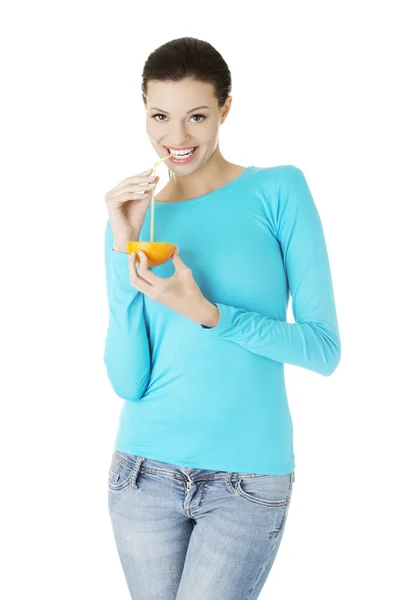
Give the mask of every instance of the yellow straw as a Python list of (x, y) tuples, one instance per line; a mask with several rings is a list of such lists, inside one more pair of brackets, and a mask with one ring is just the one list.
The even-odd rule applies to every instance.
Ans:
[[(151, 217), (150, 238), (150, 242), (154, 242), (154, 205), (155, 191), (155, 187), (152, 188), (151, 209)], [(169, 155), (154, 163), (153, 174), (155, 177), (156, 173), (156, 169), (157, 165), (170, 158), (172, 154), (171, 152), (171, 155)]]

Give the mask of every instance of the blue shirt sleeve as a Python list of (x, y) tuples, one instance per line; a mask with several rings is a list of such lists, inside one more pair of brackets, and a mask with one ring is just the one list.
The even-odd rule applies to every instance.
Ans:
[(274, 201), (274, 215), (276, 232), (281, 248), (282, 258), (292, 299), (292, 310), (295, 323), (273, 319), (266, 315), (225, 304), (215, 302), (220, 312), (220, 321), (215, 327), (209, 328), (202, 325), (205, 335), (218, 337), (240, 345), (250, 351), (273, 360), (302, 367), (326, 376), (331, 375), (339, 364), (341, 355), (341, 347), (331, 274), (327, 250), (321, 220), (319, 214), (303, 172), (295, 166), (287, 165)]
[(108, 378), (116, 394), (123, 399), (133, 401), (141, 399), (148, 385), (151, 372), (151, 363), (150, 350), (143, 310), (143, 294), (130, 284), (128, 261), (129, 257), (127, 253), (116, 252), (113, 248), (113, 235), (109, 220), (108, 219), (105, 234), (105, 268), (108, 305), (108, 316), (109, 320), (104, 351), (104, 362), (106, 366)]

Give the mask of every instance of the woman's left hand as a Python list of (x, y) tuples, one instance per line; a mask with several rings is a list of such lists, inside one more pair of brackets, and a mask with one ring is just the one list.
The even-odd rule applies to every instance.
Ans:
[(139, 250), (140, 265), (136, 270), (135, 261), (136, 255), (133, 251), (129, 257), (129, 266), (130, 282), (132, 286), (153, 300), (158, 302), (189, 319), (212, 328), (218, 324), (220, 316), (218, 307), (206, 299), (195, 281), (191, 269), (182, 261), (177, 246), (172, 258), (175, 269), (175, 273), (169, 278), (162, 278), (154, 274), (148, 267), (148, 260), (146, 255), (143, 251)]

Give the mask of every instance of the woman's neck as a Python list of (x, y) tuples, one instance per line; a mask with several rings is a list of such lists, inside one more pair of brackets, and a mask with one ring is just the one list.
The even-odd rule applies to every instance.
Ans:
[(219, 162), (218, 166), (207, 163), (204, 167), (186, 176), (179, 176), (175, 178), (171, 178), (161, 191), (155, 197), (155, 202), (176, 202), (189, 200), (209, 193), (225, 185), (240, 175), (244, 171), (245, 167), (223, 160), (223, 162)]

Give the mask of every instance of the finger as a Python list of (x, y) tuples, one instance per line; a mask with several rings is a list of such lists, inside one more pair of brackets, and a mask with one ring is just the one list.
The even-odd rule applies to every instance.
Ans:
[(152, 174), (153, 169), (149, 169), (149, 170), (139, 174), (138, 175), (130, 176), (126, 178), (117, 185), (113, 190), (117, 190), (126, 185), (140, 183), (148, 181)]
[(153, 287), (157, 287), (164, 283), (164, 279), (155, 275), (148, 267), (148, 258), (145, 252), (139, 250), (140, 263), (139, 267), (138, 272), (143, 279), (150, 283)]
[(129, 269), (129, 273), (131, 285), (143, 293), (151, 297), (152, 293), (154, 289), (152, 285), (147, 281), (140, 276), (137, 271), (135, 262), (136, 258), (136, 253), (132, 252), (129, 256), (128, 265)]
[(153, 189), (158, 184), (158, 179), (154, 180), (156, 181), (150, 182), (145, 182), (142, 184), (128, 184), (120, 188), (115, 190), (112, 197), (118, 197), (126, 193), (136, 193), (148, 191)]
[(181, 258), (179, 252), (178, 247), (176, 247), (174, 253), (171, 258), (172, 261), (176, 270), (178, 270), (189, 269), (189, 268), (184, 262)]

